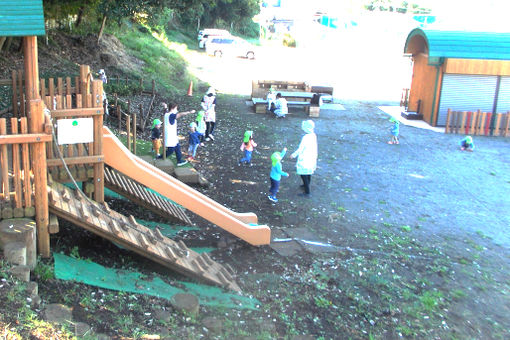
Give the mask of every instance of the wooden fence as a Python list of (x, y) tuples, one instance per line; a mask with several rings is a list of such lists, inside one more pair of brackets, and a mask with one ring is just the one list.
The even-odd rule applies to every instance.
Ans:
[[(45, 145), (52, 140), (50, 120), (49, 116), (42, 114), (43, 104), (41, 100), (32, 100), (29, 104), (34, 117), (30, 121), (25, 117), (8, 119), (0, 118), (0, 180), (1, 184), (0, 203), (1, 218), (6, 219), (16, 217), (35, 217), (37, 224), (38, 243), (39, 253), (46, 257), (50, 256), (49, 243), (49, 235), (47, 226), (49, 221), (47, 191), (47, 175)], [(44, 121), (39, 120), (42, 116)]]
[(465, 111), (452, 111), (448, 109), (446, 124), (445, 129), (445, 133), (468, 134), (473, 135), (496, 136), (502, 136), (506, 137), (510, 136), (509, 132), (510, 122), (510, 112), (493, 114), (489, 112), (482, 112), (479, 110), (475, 112)]
[(64, 166), (66, 164), (72, 177), (77, 181), (84, 183), (84, 190), (98, 202), (102, 203), (104, 199), (104, 165), (102, 128), (103, 124), (103, 84), (101, 80), (95, 80), (91, 82), (88, 75), (90, 71), (88, 66), (82, 65), (80, 69), (80, 76), (76, 81), (78, 85), (75, 89), (80, 88), (79, 93), (73, 93), (71, 88), (71, 96), (57, 88), (57, 92), (51, 92), (51, 85), (49, 95), (44, 96), (46, 104), (50, 109), (56, 136), (58, 135), (58, 120), (63, 119), (93, 118), (93, 142), (87, 143), (67, 144), (59, 145), (56, 140), (47, 144), (47, 165), (52, 178), (57, 181), (67, 181), (72, 180)]

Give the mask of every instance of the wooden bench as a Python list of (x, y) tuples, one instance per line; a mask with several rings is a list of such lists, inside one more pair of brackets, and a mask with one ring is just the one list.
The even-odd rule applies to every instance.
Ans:
[[(308, 113), (310, 117), (319, 117), (320, 107), (315, 105), (311, 105), (309, 101), (287, 101), (287, 107), (293, 106), (304, 107), (306, 113)], [(255, 113), (264, 113), (268, 112), (267, 108), (268, 104), (267, 100), (262, 98), (252, 98), (252, 102), (255, 108)], [(289, 111), (288, 114), (292, 114)]]

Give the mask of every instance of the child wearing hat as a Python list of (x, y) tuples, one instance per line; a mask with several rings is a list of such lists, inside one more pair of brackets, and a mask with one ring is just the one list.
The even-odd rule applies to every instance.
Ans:
[(190, 124), (188, 136), (189, 136), (188, 156), (188, 160), (190, 161), (195, 159), (196, 155), (196, 151), (200, 143), (200, 135), (197, 131), (197, 126), (195, 122), (191, 122)]
[(272, 107), (276, 106), (275, 105), (276, 99), (276, 94), (273, 86), (272, 85), (266, 98), (268, 104), (267, 109), (269, 111), (271, 111)]
[(398, 136), (399, 134), (399, 126), (400, 122), (396, 119), (392, 117), (391, 119), (390, 117), (390, 122), (394, 123), (392, 127), (389, 129), (391, 134), (391, 140), (387, 142), (389, 143), (387, 144), (399, 144)]
[(270, 194), (268, 195), (268, 199), (276, 204), (278, 201), (276, 194), (278, 193), (281, 179), (282, 176), (288, 177), (289, 175), (288, 173), (283, 171), (282, 168), (281, 161), (286, 154), (287, 148), (285, 148), (280, 152), (274, 152), (271, 156), (272, 168), (271, 166), (270, 178), (271, 186), (269, 190)]
[(162, 122), (158, 119), (157, 118), (153, 120), (151, 131), (151, 139), (154, 153), (156, 158), (162, 158), (161, 154), (160, 153), (160, 149), (162, 145), (161, 134), (161, 130)]
[(252, 153), (254, 149), (257, 145), (254, 141), (253, 138), (253, 131), (247, 130), (244, 134), (243, 142), (240, 147), (241, 151), (244, 151), (244, 157), (240, 160), (238, 165), (240, 165), (243, 163), (251, 166), (251, 161)]
[(196, 121), (195, 121), (197, 126), (196, 130), (199, 134), (200, 142), (200, 146), (204, 146), (204, 142), (206, 129), (206, 123), (204, 117), (205, 113), (203, 110), (199, 110), (197, 114)]
[(459, 143), (461, 147), (460, 149), (463, 151), (468, 151), (472, 152), (474, 149), (474, 145), (473, 140), (471, 136), (466, 136), (466, 137), (462, 139)]

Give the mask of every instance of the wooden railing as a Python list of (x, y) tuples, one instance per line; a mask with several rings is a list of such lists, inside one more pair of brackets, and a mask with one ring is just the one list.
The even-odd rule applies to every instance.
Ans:
[(509, 130), (510, 126), (510, 112), (493, 114), (489, 112), (482, 112), (479, 110), (474, 112), (468, 111), (452, 111), (448, 109), (445, 129), (445, 133), (467, 134), (474, 135), (497, 136), (502, 136), (506, 137), (510, 136)]

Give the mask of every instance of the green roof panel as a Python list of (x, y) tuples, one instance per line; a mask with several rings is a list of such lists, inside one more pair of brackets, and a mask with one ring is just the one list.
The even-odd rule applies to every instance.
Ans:
[(428, 30), (417, 28), (410, 32), (407, 38), (404, 52), (408, 53), (409, 42), (417, 36), (422, 37), (427, 44), (428, 53), (429, 57), (457, 58), (472, 59), (501, 60), (510, 60), (510, 33), (486, 32), (455, 31)]
[(21, 1), (17, 0), (0, 0), (0, 36), (36, 36), (45, 35), (45, 29), (43, 7), (42, 0), (25, 0)]

